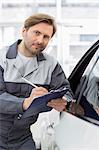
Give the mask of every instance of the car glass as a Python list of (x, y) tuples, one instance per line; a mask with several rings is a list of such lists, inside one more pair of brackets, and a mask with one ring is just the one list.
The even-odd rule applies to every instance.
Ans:
[(76, 91), (76, 95), (75, 93), (77, 99), (80, 101), (80, 100), (83, 94), (91, 105), (92, 103), (93, 108), (95, 109), (98, 114), (99, 114), (99, 48), (97, 51), (90, 62), (85, 71), (82, 77), (79, 85)]

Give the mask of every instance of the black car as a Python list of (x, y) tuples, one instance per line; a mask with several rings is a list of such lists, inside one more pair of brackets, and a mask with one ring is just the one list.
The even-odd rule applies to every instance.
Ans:
[(81, 59), (73, 70), (71, 74), (68, 79), (70, 83), (72, 91), (73, 91), (75, 98), (77, 101), (77, 105), (79, 105), (80, 104), (84, 110), (84, 117), (87, 118), (91, 118), (99, 121), (99, 39), (96, 43), (91, 46)]

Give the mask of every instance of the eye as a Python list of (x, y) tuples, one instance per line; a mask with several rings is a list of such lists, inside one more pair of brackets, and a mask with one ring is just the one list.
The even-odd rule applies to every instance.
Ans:
[(51, 38), (47, 35), (44, 35), (44, 39), (49, 40)]
[(41, 33), (38, 31), (33, 31), (33, 33), (35, 36), (39, 36)]

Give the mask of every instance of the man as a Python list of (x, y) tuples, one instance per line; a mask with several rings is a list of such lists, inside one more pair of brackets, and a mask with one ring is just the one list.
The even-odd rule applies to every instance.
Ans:
[[(65, 109), (66, 105), (66, 100), (72, 100), (72, 93), (70, 89), (70, 86), (61, 67), (56, 60), (44, 53), (43, 51), (46, 47), (49, 41), (56, 32), (56, 26), (54, 21), (52, 17), (48, 15), (44, 14), (36, 14), (29, 17), (25, 22), (23, 27), (22, 32), (23, 39), (16, 42), (10, 46), (3, 48), (0, 52), (0, 150), (35, 150), (35, 144), (33, 141), (32, 136), (30, 130), (30, 125), (36, 122), (38, 115), (38, 113), (34, 115), (26, 117), (27, 118), (22, 117), (26, 112), (33, 101), (36, 97), (41, 96), (45, 94), (49, 91), (58, 89), (66, 87), (67, 91), (63, 98), (61, 98), (54, 100), (52, 100), (46, 105), (57, 110), (61, 112)], [(26, 81), (36, 85), (36, 88), (27, 83)]]

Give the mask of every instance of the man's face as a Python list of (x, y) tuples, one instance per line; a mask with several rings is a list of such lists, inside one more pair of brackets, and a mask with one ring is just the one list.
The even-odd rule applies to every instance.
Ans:
[(52, 36), (53, 32), (53, 26), (50, 25), (46, 23), (41, 23), (37, 24), (29, 28), (28, 30), (24, 28), (23, 29), (22, 33), (23, 37), (24, 44), (25, 48), (24, 51), (25, 53), (30, 55), (31, 56), (38, 54), (45, 49), (48, 43)]

